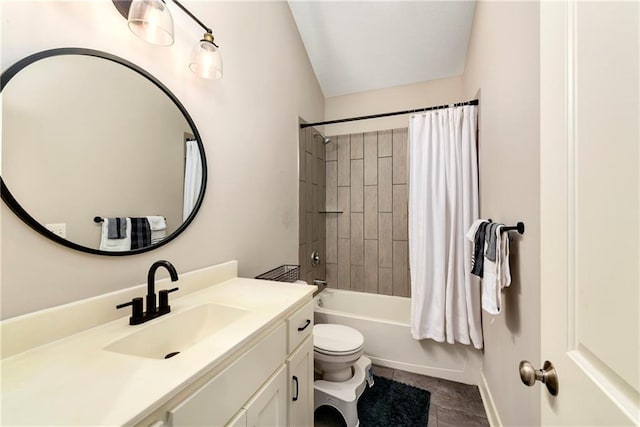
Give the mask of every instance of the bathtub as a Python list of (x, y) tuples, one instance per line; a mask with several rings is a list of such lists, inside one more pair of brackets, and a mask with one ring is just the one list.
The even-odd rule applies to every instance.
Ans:
[(326, 288), (314, 298), (314, 318), (316, 323), (330, 323), (346, 325), (358, 330), (365, 336), (364, 354), (370, 358), (374, 364), (415, 373), (476, 385), (479, 379), (481, 362), (481, 352), (468, 345), (440, 343), (428, 339), (422, 340), (413, 339), (409, 330), (411, 300), (408, 298)]

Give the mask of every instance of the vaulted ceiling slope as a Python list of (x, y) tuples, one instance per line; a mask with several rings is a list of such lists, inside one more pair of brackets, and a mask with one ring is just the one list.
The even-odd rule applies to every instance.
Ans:
[(289, 0), (289, 5), (313, 67), (325, 97), (329, 97), (420, 82), (459, 75), (463, 74), (476, 0), (446, 1), (311, 1)]

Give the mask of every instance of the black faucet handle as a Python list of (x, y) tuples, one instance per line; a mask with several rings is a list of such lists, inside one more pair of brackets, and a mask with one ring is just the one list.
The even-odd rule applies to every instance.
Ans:
[(128, 306), (132, 306), (132, 314), (130, 318), (130, 324), (137, 324), (141, 322), (139, 322), (143, 317), (143, 297), (135, 297), (131, 301), (117, 305), (116, 309), (124, 308)]
[(161, 290), (159, 292), (159, 305), (158, 310), (161, 311), (170, 311), (170, 307), (168, 301), (168, 294), (172, 292), (178, 291), (179, 289), (178, 287), (174, 287), (176, 288)]

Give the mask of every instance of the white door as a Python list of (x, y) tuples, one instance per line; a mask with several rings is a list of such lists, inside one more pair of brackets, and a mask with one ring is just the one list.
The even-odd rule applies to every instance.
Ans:
[(553, 398), (542, 385), (542, 425), (625, 425), (640, 424), (640, 266), (640, 188), (639, 67), (640, 45), (639, 39), (640, 7), (637, 1), (568, 2), (541, 2), (541, 291), (541, 329), (542, 333), (541, 360), (532, 361), (538, 369), (546, 359), (555, 365), (559, 381), (559, 394)]

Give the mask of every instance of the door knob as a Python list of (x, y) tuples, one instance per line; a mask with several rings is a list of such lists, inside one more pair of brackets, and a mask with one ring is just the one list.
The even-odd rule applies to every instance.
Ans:
[(523, 383), (528, 386), (533, 386), (536, 380), (541, 382), (546, 385), (547, 389), (552, 396), (557, 396), (559, 388), (557, 373), (553, 365), (550, 361), (545, 361), (542, 369), (537, 371), (529, 361), (524, 360), (520, 362), (519, 367), (520, 377)]

